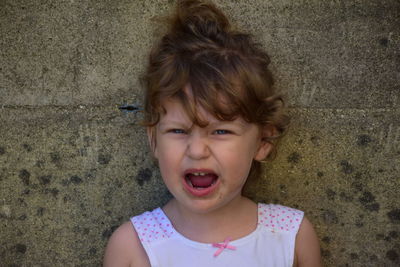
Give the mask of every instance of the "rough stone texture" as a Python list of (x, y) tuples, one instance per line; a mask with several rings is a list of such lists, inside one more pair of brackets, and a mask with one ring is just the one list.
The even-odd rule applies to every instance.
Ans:
[[(99, 266), (108, 236), (116, 227), (132, 215), (162, 204), (169, 198), (147, 148), (144, 130), (138, 125), (140, 114), (119, 112), (118, 106), (124, 103), (141, 103), (142, 92), (137, 78), (143, 70), (147, 52), (154, 37), (151, 17), (165, 12), (173, 5), (173, 1), (60, 1), (1, 0), (0, 6), (0, 266)], [(291, 129), (282, 141), (276, 161), (266, 163), (263, 178), (250, 184), (248, 194), (257, 201), (276, 202), (303, 209), (314, 224), (320, 238), (325, 266), (400, 266), (400, 260), (400, 36), (400, 4), (397, 0), (367, 1), (312, 0), (230, 1), (216, 1), (237, 23), (239, 27), (250, 30), (270, 54), (278, 88), (289, 96), (290, 111), (293, 116)]]

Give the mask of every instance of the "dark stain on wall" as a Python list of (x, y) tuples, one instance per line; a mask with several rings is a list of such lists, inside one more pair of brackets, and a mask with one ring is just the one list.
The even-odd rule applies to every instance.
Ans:
[(135, 178), (135, 179), (140, 186), (143, 186), (144, 182), (149, 182), (152, 176), (152, 172), (150, 168), (141, 168), (138, 173)]
[(45, 209), (43, 207), (39, 207), (37, 210), (36, 214), (39, 216), (43, 216), (44, 212)]
[(357, 220), (355, 224), (355, 225), (357, 228), (361, 228), (365, 225), (364, 224), (361, 220)]
[(74, 184), (80, 184), (82, 183), (82, 179), (78, 176), (76, 175), (74, 175), (70, 177), (70, 182), (72, 182)]
[(30, 190), (28, 189), (26, 189), (22, 191), (21, 194), (22, 195), (29, 195), (30, 194)]
[(106, 165), (111, 161), (112, 157), (110, 154), (99, 154), (98, 159), (98, 163), (102, 165)]
[(372, 261), (375, 261), (379, 258), (375, 255), (370, 255), (369, 259)]
[(367, 176), (366, 175), (362, 176), (364, 175), (360, 172), (356, 172), (355, 177), (353, 178), (358, 179), (362, 179), (365, 177), (363, 176)]
[(59, 190), (56, 188), (45, 188), (43, 192), (45, 194), (50, 194), (55, 198), (57, 198), (58, 194), (59, 194)]
[(336, 192), (333, 190), (329, 188), (326, 190), (326, 194), (329, 200), (335, 200)]
[(4, 155), (6, 152), (5, 148), (4, 147), (0, 147), (0, 155)]
[(387, 47), (389, 43), (389, 40), (386, 38), (381, 38), (379, 41), (380, 45), (385, 46), (383, 47)]
[(45, 161), (41, 160), (39, 160), (36, 162), (36, 166), (42, 169), (45, 167)]
[(354, 260), (358, 260), (359, 258), (358, 254), (356, 253), (351, 253), (350, 256), (351, 259)]
[(298, 152), (294, 152), (292, 153), (288, 156), (287, 160), (289, 163), (293, 163), (295, 164), (299, 162), (301, 158), (301, 156)]
[(72, 199), (70, 195), (65, 195), (63, 199), (64, 203), (66, 203), (70, 201)]
[(390, 231), (388, 236), (392, 239), (397, 239), (399, 236), (398, 232), (396, 231)]
[(76, 185), (80, 184), (84, 181), (79, 177), (80, 176), (74, 175), (72, 176), (68, 179), (63, 179), (61, 182), (61, 183), (63, 186), (67, 186), (71, 184), (72, 183)]
[(319, 146), (320, 142), (320, 137), (318, 136), (313, 136), (310, 138), (310, 142), (311, 141), (313, 145), (318, 146)]
[(351, 185), (352, 189), (353, 188), (358, 192), (364, 191), (363, 190), (363, 184), (361, 182), (355, 181), (357, 182), (353, 182)]
[(119, 180), (117, 178), (114, 182), (114, 185), (119, 188), (122, 188), (124, 184), (122, 184), (124, 183)]
[(391, 237), (389, 236), (385, 236), (383, 239), (384, 241), (389, 242), (391, 241)]
[(321, 249), (321, 255), (325, 258), (329, 258), (331, 255), (330, 251), (326, 249)]
[(29, 184), (30, 186), (30, 176), (31, 176), (29, 172), (25, 169), (21, 169), (23, 170), (20, 170), (19, 174), (19, 178), (22, 180), (23, 184), (28, 186)]
[(354, 173), (353, 172), (354, 168), (353, 167), (347, 160), (342, 160), (340, 163), (340, 165), (342, 169), (341, 169), (343, 173), (348, 174)]
[(323, 242), (327, 244), (329, 244), (331, 242), (331, 238), (329, 236), (325, 236), (320, 240)]
[(51, 152), (50, 154), (51, 162), (55, 164), (59, 164), (61, 160), (60, 154), (57, 152)]
[(24, 143), (25, 144), (22, 144), (23, 149), (27, 151), (27, 152), (31, 152), (32, 151), (32, 147), (28, 144)]
[(15, 248), (17, 253), (24, 254), (26, 253), (27, 248), (25, 244), (16, 244)]
[(395, 209), (391, 210), (391, 211), (387, 213), (387, 215), (392, 223), (400, 223), (400, 209)]
[(92, 140), (93, 142), (93, 138), (89, 136), (84, 136), (83, 140), (84, 142), (84, 147), (87, 148), (85, 147), (90, 147), (90, 144)]
[(370, 136), (366, 135), (359, 135), (357, 138), (357, 145), (363, 147), (367, 146), (370, 144), (372, 140)]
[(50, 175), (43, 175), (45, 176), (40, 176), (38, 179), (41, 185), (45, 185), (50, 184), (51, 180), (52, 180), (52, 176)]
[(102, 236), (104, 240), (110, 239), (109, 238), (111, 235), (118, 227), (119, 226), (115, 225), (113, 226), (112, 226), (109, 228), (103, 231)]
[(27, 207), (27, 203), (26, 203), (24, 198), (19, 198), (17, 199), (21, 207)]
[(97, 169), (93, 169), (89, 170), (86, 174), (85, 172), (85, 179), (88, 180), (93, 180), (97, 177), (96, 176)]
[(380, 233), (375, 235), (377, 236), (375, 237), (377, 241), (379, 241), (384, 240), (385, 236), (384, 234)]
[(97, 249), (95, 247), (91, 247), (89, 250), (88, 254), (91, 256), (93, 256), (97, 254)]
[(389, 250), (388, 252), (387, 250), (386, 256), (388, 259), (395, 262), (399, 261), (399, 257), (398, 253), (394, 250)]
[(339, 221), (335, 212), (336, 211), (331, 210), (327, 210), (322, 212), (322, 217), (325, 223), (330, 224), (338, 224)]
[(381, 208), (380, 207), (379, 203), (375, 202), (375, 196), (370, 192), (367, 191), (362, 193), (364, 194), (360, 197), (359, 198), (360, 203), (368, 210), (373, 211), (377, 211)]

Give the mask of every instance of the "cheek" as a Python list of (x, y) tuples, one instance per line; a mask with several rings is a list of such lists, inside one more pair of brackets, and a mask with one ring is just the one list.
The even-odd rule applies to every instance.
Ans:
[(161, 176), (161, 177), (164, 183), (168, 188), (170, 191), (171, 189), (171, 185), (173, 184), (174, 178), (173, 180), (174, 174), (172, 167), (173, 168), (168, 160), (161, 160), (163, 161), (159, 161), (159, 168)]
[(254, 144), (246, 144), (248, 145), (238, 146), (227, 156), (230, 158), (230, 163), (232, 174), (238, 176), (238, 179), (243, 179), (243, 176), (246, 180), (248, 176), (254, 159), (257, 151), (253, 145)]
[(158, 161), (160, 169), (163, 172), (169, 169), (168, 166), (171, 168), (173, 167), (173, 157), (170, 155), (163, 153), (163, 151), (158, 151)]
[(234, 148), (226, 151), (224, 158), (225, 166), (226, 169), (231, 172), (231, 174), (236, 176), (237, 175), (241, 180), (242, 176), (247, 176), (252, 164), (253, 158), (253, 151), (247, 149), (243, 147), (236, 147)]
[(241, 163), (243, 164), (252, 162), (258, 150), (258, 149), (257, 145), (253, 142), (244, 142), (231, 146), (226, 149), (226, 156), (232, 160), (230, 161), (235, 161), (239, 164)]
[(179, 153), (168, 145), (164, 144), (159, 144), (157, 151), (157, 159), (161, 174), (163, 177), (163, 179), (170, 177), (170, 174), (179, 171), (180, 163), (179, 157)]

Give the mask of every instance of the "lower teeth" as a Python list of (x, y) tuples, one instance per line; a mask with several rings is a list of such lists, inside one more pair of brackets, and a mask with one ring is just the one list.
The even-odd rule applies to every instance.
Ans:
[(198, 190), (202, 190), (206, 189), (206, 187), (193, 187)]
[(215, 181), (212, 182), (209, 186), (203, 187), (199, 187), (193, 186), (193, 185), (189, 179), (188, 183), (190, 186), (198, 190), (202, 190), (210, 187), (215, 184)]

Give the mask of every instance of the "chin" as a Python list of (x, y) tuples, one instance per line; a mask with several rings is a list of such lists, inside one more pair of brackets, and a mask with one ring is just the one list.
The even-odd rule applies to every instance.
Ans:
[(217, 210), (227, 205), (227, 203), (224, 203), (217, 199), (216, 200), (217, 197), (214, 198), (193, 199), (192, 199), (185, 202), (185, 203), (184, 207), (194, 213), (199, 214), (206, 214)]

